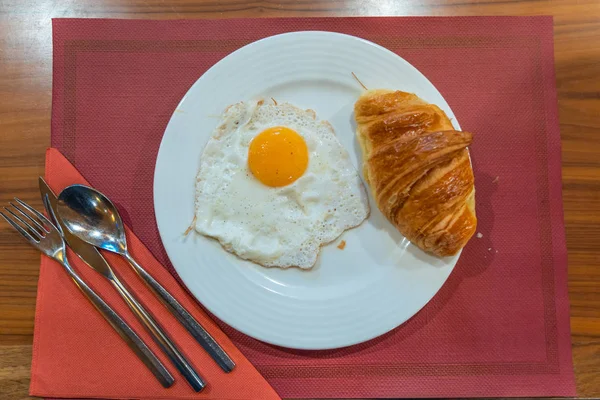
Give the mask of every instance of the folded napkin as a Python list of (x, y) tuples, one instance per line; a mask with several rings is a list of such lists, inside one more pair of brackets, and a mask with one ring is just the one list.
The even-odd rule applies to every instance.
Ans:
[[(207, 314), (193, 300), (132, 232), (126, 227), (129, 248), (132, 254), (209, 332), (237, 363), (235, 369), (229, 374), (224, 373), (203, 349), (146, 287), (122, 258), (113, 254), (106, 254), (107, 260), (156, 317), (209, 385), (200, 393), (195, 393), (141, 326), (111, 285), (69, 250), (69, 260), (73, 266), (91, 285), (134, 329), (153, 350), (177, 380), (171, 388), (164, 389), (118, 335), (80, 292), (60, 265), (47, 257), (42, 257), (37, 297), (30, 393), (35, 396), (89, 398), (206, 399), (237, 400), (277, 400), (279, 396)], [(45, 180), (56, 194), (71, 184), (89, 184), (57, 149), (49, 149), (46, 154)]]
[[(474, 166), (479, 234), (470, 241), (448, 281), (427, 306), (404, 325), (379, 338), (353, 347), (320, 352), (283, 349), (256, 341), (219, 322), (224, 331), (282, 397), (441, 397), (570, 396), (575, 394), (571, 356), (566, 271), (567, 264), (562, 212), (560, 147), (554, 74), (552, 17), (496, 17), (412, 18), (309, 18), (157, 21), (135, 20), (54, 20), (54, 46), (52, 128), (52, 145), (60, 150), (94, 186), (120, 205), (125, 221), (164, 266), (174, 273), (160, 241), (155, 222), (152, 197), (154, 163), (161, 139), (172, 112), (188, 89), (213, 64), (245, 44), (278, 33), (301, 30), (328, 30), (359, 36), (382, 45), (406, 59), (425, 74), (447, 99), (462, 127), (476, 134), (471, 150)], [(71, 354), (51, 367), (78, 365), (78, 358)], [(62, 318), (78, 321), (77, 314), (63, 313)], [(99, 374), (97, 381), (107, 385), (109, 380)]]

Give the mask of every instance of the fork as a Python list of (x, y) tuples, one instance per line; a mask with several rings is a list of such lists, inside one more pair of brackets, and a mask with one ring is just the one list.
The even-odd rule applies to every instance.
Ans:
[[(0, 215), (32, 245), (44, 254), (60, 263), (76, 285), (87, 298), (160, 382), (163, 387), (168, 388), (175, 382), (174, 378), (152, 351), (121, 317), (96, 293), (89, 286), (77, 273), (69, 263), (66, 254), (66, 247), (59, 224), (54, 225), (42, 214), (16, 197), (15, 201), (21, 206), (8, 202), (12, 208), (4, 207), (8, 215), (0, 211)], [(43, 199), (52, 219), (56, 222), (56, 217), (49, 203), (47, 195)]]

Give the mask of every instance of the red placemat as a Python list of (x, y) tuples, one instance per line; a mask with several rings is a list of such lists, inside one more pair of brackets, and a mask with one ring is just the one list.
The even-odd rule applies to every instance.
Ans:
[(245, 44), (270, 35), (296, 30), (326, 30), (351, 34), (379, 43), (408, 60), (428, 77), (447, 99), (463, 128), (476, 133), (472, 151), (475, 174), (480, 237), (472, 238), (447, 283), (429, 304), (407, 323), (382, 337), (360, 345), (332, 351), (310, 352), (277, 348), (249, 338), (222, 324), (224, 330), (282, 397), (566, 396), (575, 394), (570, 343), (566, 258), (561, 195), (560, 149), (553, 58), (552, 19), (548, 17), (463, 17), (455, 18), (331, 18), (158, 21), (130, 20), (55, 20), (52, 142), (79, 170), (85, 178), (119, 205), (129, 226), (168, 269), (173, 271), (161, 244), (154, 219), (152, 195), (154, 163), (163, 132), (174, 109), (193, 82), (214, 63)]

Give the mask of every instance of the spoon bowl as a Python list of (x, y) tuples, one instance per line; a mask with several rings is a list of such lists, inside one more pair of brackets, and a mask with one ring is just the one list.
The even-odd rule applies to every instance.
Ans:
[(101, 193), (89, 187), (82, 185), (73, 185), (64, 189), (58, 197), (57, 210), (65, 225), (73, 234), (92, 245), (102, 249), (124, 255), (127, 251), (124, 225), (116, 207), (108, 198)]

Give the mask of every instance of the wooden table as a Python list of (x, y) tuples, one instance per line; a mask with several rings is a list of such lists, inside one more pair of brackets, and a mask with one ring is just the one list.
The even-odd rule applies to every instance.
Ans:
[[(600, 111), (600, 0), (302, 0), (245, 1), (241, 0), (200, 1), (176, 0), (40, 0), (36, 1), (0, 0), (0, 205), (16, 196), (41, 208), (41, 203), (37, 187), (37, 176), (43, 175), (44, 151), (49, 145), (52, 76), (51, 17), (149, 18), (154, 19), (301, 16), (424, 15), (554, 15), (556, 69), (563, 151), (563, 189), (567, 242), (569, 253), (569, 286), (573, 351), (578, 392), (581, 397), (600, 396)], [(12, 231), (7, 224), (0, 223), (0, 399), (27, 399), (35, 300), (40, 255)]]

